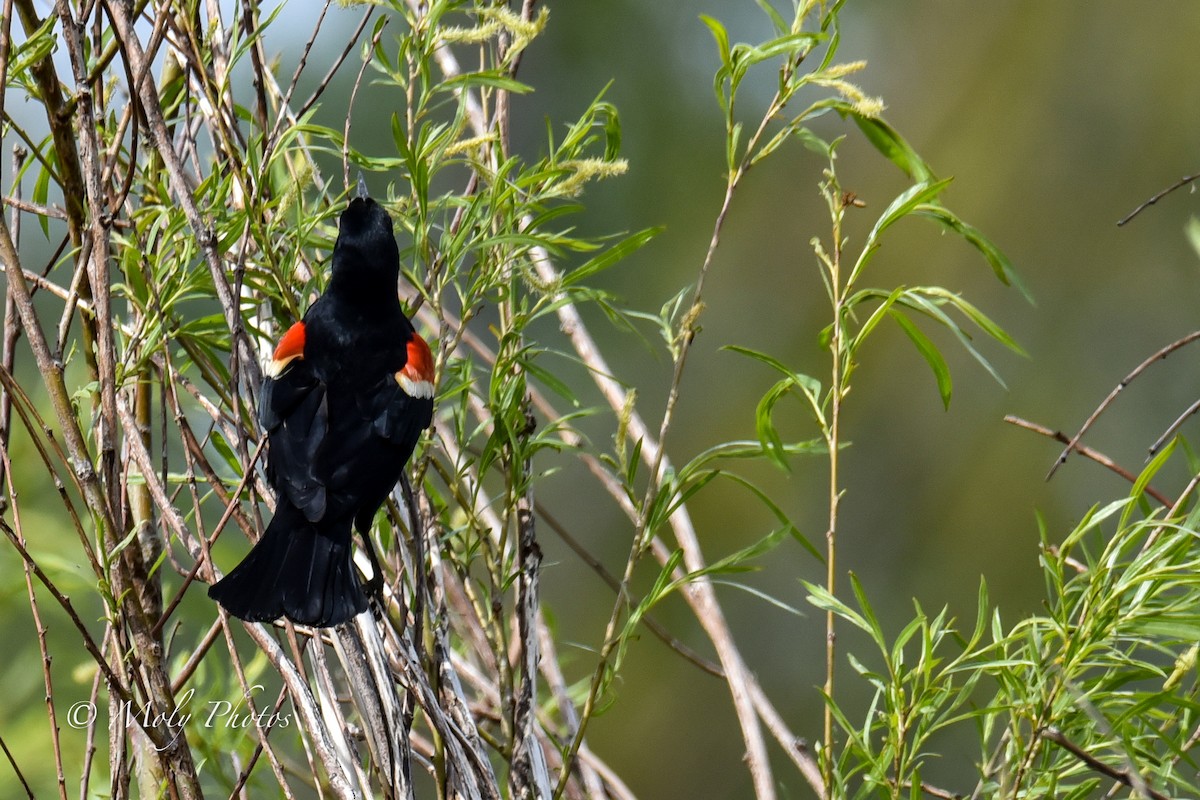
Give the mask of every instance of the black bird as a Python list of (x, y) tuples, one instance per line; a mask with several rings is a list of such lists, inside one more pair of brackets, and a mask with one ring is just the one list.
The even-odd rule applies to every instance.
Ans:
[(360, 177), (359, 192), (342, 214), (332, 258), (332, 276), (327, 290), (282, 337), (265, 372), (258, 418), (268, 437), (266, 476), (277, 497), (276, 513), (262, 536), (239, 565), (209, 589), (209, 594), (231, 614), (247, 621), (271, 621), (283, 616), (296, 623), (318, 627), (336, 626), (366, 609), (368, 600), (352, 563), (352, 526), (360, 530), (377, 572), (371, 583), (382, 580), (368, 537), (373, 518), (397, 482), (421, 434), (431, 424), (434, 388), (433, 356), (404, 313), (398, 299), (399, 255), (390, 215), (366, 193)]

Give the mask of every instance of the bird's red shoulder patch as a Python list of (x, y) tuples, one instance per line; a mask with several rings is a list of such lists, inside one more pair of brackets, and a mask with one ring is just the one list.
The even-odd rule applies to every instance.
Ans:
[(297, 322), (288, 329), (280, 340), (266, 369), (267, 375), (272, 378), (277, 378), (292, 361), (298, 358), (303, 358), (306, 337), (305, 326), (304, 322)]
[(405, 366), (394, 376), (402, 389), (413, 398), (432, 399), (434, 395), (434, 361), (432, 353), (428, 345), (422, 337), (414, 332), (407, 344), (407, 360)]

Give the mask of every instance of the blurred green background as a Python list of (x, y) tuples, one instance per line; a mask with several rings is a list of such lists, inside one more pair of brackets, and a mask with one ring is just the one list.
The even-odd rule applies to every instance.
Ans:
[[(1120, 478), (1075, 457), (1048, 483), (1043, 479), (1061, 446), (1001, 421), (1010, 412), (1071, 434), (1123, 375), (1152, 351), (1197, 327), (1200, 261), (1182, 233), (1197, 200), (1184, 188), (1119, 230), (1115, 223), (1145, 199), (1199, 166), (1200, 98), (1193, 90), (1200, 5), (1170, 1), (1146, 13), (1114, 0), (1082, 3), (850, 0), (842, 14), (843, 58), (870, 62), (854, 80), (887, 103), (886, 117), (943, 176), (955, 176), (945, 202), (988, 235), (1011, 257), (1037, 304), (1000, 285), (970, 246), (917, 219), (897, 227), (872, 266), (876, 285), (935, 283), (963, 293), (1006, 327), (1030, 354), (1028, 360), (985, 346), (1008, 386), (1003, 390), (946, 335), (937, 337), (952, 365), (956, 393), (944, 412), (927, 366), (897, 329), (867, 345), (848, 405), (839, 571), (857, 573), (893, 634), (912, 616), (912, 597), (931, 613), (948, 604), (965, 626), (973, 622), (981, 576), (1008, 625), (1042, 603), (1037, 514), (1043, 516), (1051, 540), (1062, 537), (1089, 506), (1128, 491)], [(610, 78), (608, 97), (620, 108), (629, 175), (588, 191), (588, 224), (600, 229), (666, 224), (662, 236), (607, 278), (613, 291), (652, 311), (697, 274), (723, 190), (720, 116), (710, 86), (718, 57), (699, 13), (722, 19), (734, 40), (762, 41), (770, 30), (754, 2), (612, 2), (551, 5), (551, 26), (526, 56), (521, 76), (538, 90), (522, 102), (530, 149), (541, 139), (541, 115), (571, 114)], [(828, 236), (827, 215), (817, 190), (822, 160), (797, 145), (751, 174), (733, 210), (706, 292), (707, 309), (689, 367), (671, 448), (677, 463), (718, 440), (754, 437), (753, 407), (775, 377), (719, 347), (737, 343), (767, 351), (820, 378), (829, 366), (815, 335), (830, 319), (808, 240)], [(593, 742), (644, 797), (749, 797), (740, 739), (724, 685), (692, 668), (648, 636), (635, 648), (615, 705), (592, 728)], [(815, 612), (796, 617), (731, 587), (720, 592), (751, 665), (801, 736), (819, 740), (824, 620)], [(1087, 440), (1136, 472), (1159, 433), (1198, 396), (1200, 352), (1185, 349), (1132, 385)], [(826, 137), (848, 133), (838, 166), (842, 184), (868, 203), (850, 229), (852, 248), (906, 180), (850, 127), (830, 118), (817, 128)], [(546, 601), (557, 611), (563, 638), (595, 647), (609, 596), (565, 553), (545, 571)], [(747, 544), (770, 524), (745, 495), (722, 489), (701, 495), (693, 510), (710, 560)], [(819, 543), (826, 525), (824, 461), (796, 460), (791, 476), (766, 468), (752, 473), (785, 504), (811, 541)], [(586, 519), (565, 475), (538, 498), (581, 530), (612, 566), (626, 553), (626, 525), (602, 497)], [(795, 544), (782, 546), (745, 582), (803, 610), (801, 579), (821, 580), (821, 568)], [(669, 375), (666, 361), (621, 344), (620, 376), (638, 385), (642, 412), (656, 422)], [(968, 727), (924, 777), (962, 794), (974, 787)], [(658, 610), (693, 645), (704, 641), (680, 602)], [(751, 125), (775, 85), (769, 69), (760, 74), (743, 117)], [(839, 690), (850, 708), (865, 709), (865, 688), (845, 668)], [(808, 796), (808, 788), (781, 764), (787, 796)], [(796, 439), (811, 435), (798, 403), (788, 409)], [(873, 664), (864, 643), (845, 632), (840, 645)], [(1177, 490), (1188, 477), (1180, 466), (1162, 486)]]
[[(1170, 0), (1147, 12), (1115, 0), (1070, 3), (849, 0), (842, 16), (843, 60), (868, 59), (855, 81), (888, 104), (885, 116), (942, 175), (956, 178), (944, 201), (1007, 252), (1037, 302), (1035, 307), (997, 282), (975, 250), (917, 219), (895, 228), (871, 267), (875, 285), (933, 283), (961, 292), (1005, 326), (1031, 355), (1025, 360), (983, 343), (1009, 388), (1000, 387), (947, 336), (936, 336), (951, 364), (956, 388), (950, 410), (943, 412), (930, 371), (900, 332), (889, 329), (868, 344), (848, 403), (839, 571), (857, 573), (893, 634), (911, 617), (913, 597), (932, 612), (946, 605), (969, 625), (981, 577), (1007, 625), (1041, 605), (1037, 515), (1054, 541), (1091, 505), (1127, 491), (1120, 479), (1077, 457), (1046, 483), (1058, 445), (1002, 422), (1008, 412), (1071, 433), (1124, 374), (1149, 353), (1197, 327), (1191, 310), (1200, 292), (1200, 261), (1182, 233), (1197, 200), (1184, 188), (1121, 229), (1114, 223), (1148, 197), (1199, 166), (1200, 97), (1193, 89), (1200, 4)], [(579, 226), (594, 233), (666, 225), (657, 240), (602, 278), (603, 286), (639, 309), (653, 311), (696, 277), (724, 188), (721, 120), (710, 86), (718, 57), (700, 13), (724, 20), (734, 40), (759, 41), (771, 30), (752, 0), (551, 3), (548, 31), (526, 53), (519, 76), (537, 90), (514, 104), (514, 147), (532, 157), (544, 149), (546, 120), (559, 131), (611, 80), (607, 96), (620, 110), (628, 175), (589, 188)], [(775, 379), (764, 368), (719, 348), (734, 343), (760, 349), (820, 378), (828, 368), (816, 335), (829, 318), (809, 239), (829, 233), (817, 186), (824, 163), (797, 143), (752, 172), (735, 204), (706, 291), (707, 310), (689, 364), (670, 448), (677, 464), (720, 440), (754, 437), (754, 405)], [(749, 797), (750, 785), (726, 688), (646, 636), (634, 645), (611, 706), (590, 728), (591, 743), (642, 798)], [(821, 580), (824, 570), (794, 542), (786, 542), (740, 581), (802, 611), (794, 615), (735, 587), (720, 589), (732, 627), (752, 668), (799, 735), (819, 739), (824, 619), (806, 608), (800, 579)], [(1144, 462), (1147, 446), (1200, 392), (1200, 351), (1183, 350), (1128, 389), (1087, 441), (1136, 472)], [(543, 591), (571, 680), (590, 674), (612, 594), (543, 525)], [(3, 731), (28, 733), (24, 767), (43, 744), (45, 720), (37, 652), (19, 567), (10, 550), (4, 560), (2, 634), (21, 651), (0, 668), (0, 684), (17, 711)], [(538, 491), (538, 499), (615, 571), (628, 553), (630, 526), (581, 468), (565, 463)], [(825, 137), (848, 133), (838, 165), (842, 184), (868, 204), (850, 223), (851, 248), (907, 181), (851, 128), (828, 118), (817, 129)], [(710, 561), (750, 543), (770, 528), (770, 519), (746, 494), (716, 485), (698, 497), (692, 510)], [(656, 428), (669, 377), (669, 359), (585, 311), (620, 378), (638, 387), (641, 411)], [(790, 475), (764, 465), (745, 470), (775, 496), (814, 544), (821, 540), (826, 516), (824, 460), (795, 460)], [(925, 778), (958, 793), (973, 789), (972, 748), (959, 736)], [(337, 10), (307, 73), (315, 84), (358, 19), (358, 12)], [(707, 652), (703, 636), (681, 602), (671, 599), (655, 612), (679, 637)], [(309, 26), (284, 19), (267, 38), (267, 52), (284, 51), (280, 73), (290, 76), (296, 54), (287, 37), (307, 37)], [(747, 121), (760, 110), (775, 82), (769, 69), (758, 74), (743, 101)], [(798, 439), (814, 435), (797, 403), (781, 411), (783, 430)], [(839, 690), (851, 710), (865, 709), (866, 691), (845, 668)], [(345, 94), (330, 93), (317, 120), (340, 125)], [(780, 758), (784, 796), (809, 796), (809, 790)], [(362, 150), (376, 127), (384, 148), (387, 128), (358, 121), (353, 132)], [(73, 641), (64, 619), (51, 611), (52, 646)], [(586, 377), (567, 368), (587, 402), (597, 402)], [(1174, 490), (1188, 477), (1179, 465), (1159, 487)], [(871, 657), (848, 631), (839, 647)], [(71, 657), (55, 663), (69, 686)]]

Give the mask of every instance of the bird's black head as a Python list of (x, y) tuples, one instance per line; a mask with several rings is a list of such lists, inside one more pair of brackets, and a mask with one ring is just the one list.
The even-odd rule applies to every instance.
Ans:
[(361, 292), (389, 292), (394, 296), (399, 273), (399, 251), (394, 235), (392, 218), (379, 204), (369, 197), (354, 197), (341, 215), (338, 234), (333, 253), (333, 285)]

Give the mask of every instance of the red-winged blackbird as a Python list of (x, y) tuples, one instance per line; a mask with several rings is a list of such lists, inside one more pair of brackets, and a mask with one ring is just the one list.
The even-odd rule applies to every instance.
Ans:
[[(265, 373), (258, 418), (269, 439), (265, 473), (278, 498), (275, 514), (263, 535), (239, 565), (209, 589), (209, 595), (235, 616), (248, 621), (271, 621), (283, 616), (297, 623), (322, 627), (337, 625), (366, 609), (368, 601), (352, 563), (352, 524), (360, 531), (375, 563), (368, 536), (373, 518), (397, 482), (423, 430), (431, 424), (434, 384), (432, 353), (403, 312), (398, 299), (399, 255), (390, 215), (366, 194), (360, 180), (359, 194), (343, 213), (332, 259), (332, 276), (328, 289), (283, 336)], [(382, 580), (376, 561), (373, 582)]]

